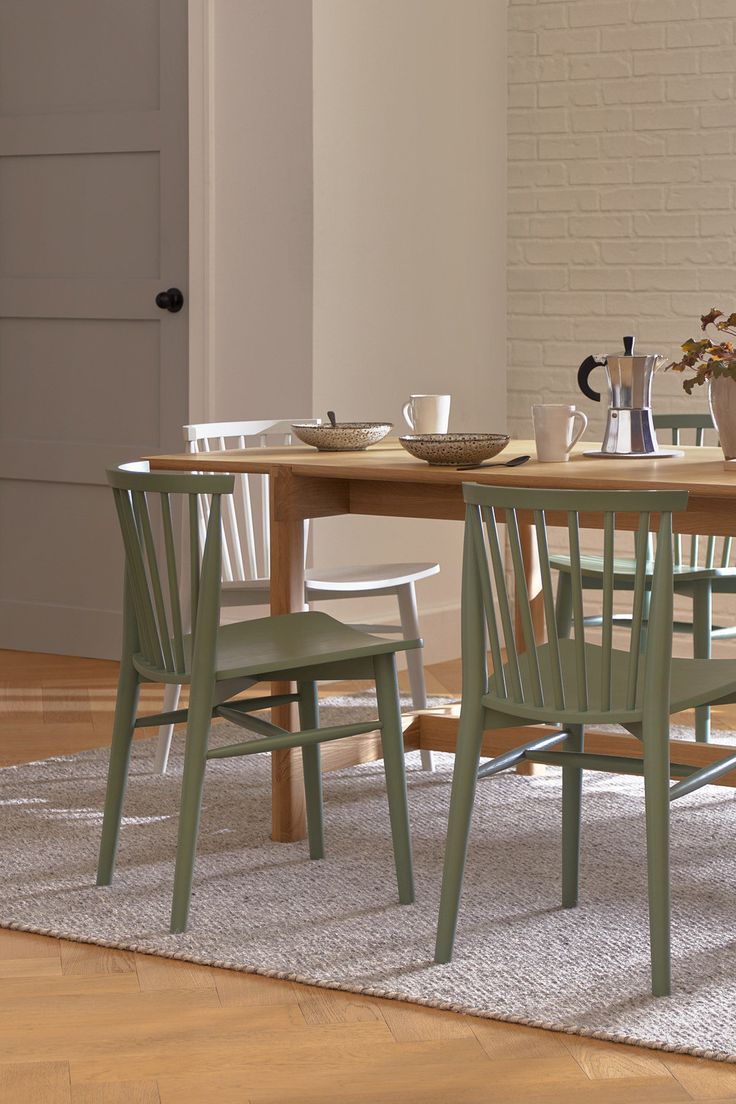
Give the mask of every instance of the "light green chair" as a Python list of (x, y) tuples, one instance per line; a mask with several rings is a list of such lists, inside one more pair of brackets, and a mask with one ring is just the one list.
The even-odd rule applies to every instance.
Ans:
[[(206, 763), (212, 759), (300, 747), (302, 751), (310, 857), (316, 860), (324, 856), (320, 743), (380, 729), (400, 903), (411, 903), (414, 895), (402, 732), (394, 653), (421, 645), (421, 641), (388, 641), (351, 628), (323, 613), (304, 612), (219, 626), (222, 536), (221, 498), (233, 492), (234, 476), (149, 472), (145, 463), (126, 465), (108, 473), (123, 536), (126, 562), (123, 644), (97, 880), (99, 886), (112, 882), (134, 729), (187, 721), (187, 731), (171, 921), (171, 932), (186, 931)], [(376, 687), (378, 720), (319, 728), (316, 679), (374, 679)], [(140, 684), (146, 682), (190, 684), (189, 709), (138, 718), (137, 711)], [(172, 506), (176, 498), (183, 499), (189, 540), (192, 634), (183, 634), (180, 601), (180, 567), (177, 556)], [(211, 718), (220, 716), (257, 734), (262, 738), (207, 750)], [(298, 702), (301, 731), (291, 733), (249, 713), (289, 702)], [(234, 695), (255, 684), (274, 680), (296, 681), (297, 693), (229, 701)], [(212, 496), (202, 550), (198, 529), (198, 495)]]
[[(703, 769), (669, 763), (669, 715), (685, 708), (736, 700), (736, 661), (672, 659), (673, 558), (672, 512), (686, 509), (688, 493), (656, 491), (575, 491), (509, 488), (465, 484), (464, 493), (467, 505), (462, 584), (462, 704), (452, 791), (435, 961), (448, 962), (452, 954), (476, 782), (523, 760), (562, 766), (562, 905), (569, 908), (577, 904), (582, 769), (644, 775), (653, 993), (660, 996), (670, 992), (669, 802), (736, 768), (736, 754)], [(604, 515), (601, 645), (586, 641), (578, 513)], [(638, 551), (631, 596), (630, 640), (626, 651), (613, 649), (616, 513), (639, 516), (634, 540)], [(545, 512), (566, 515), (574, 628), (572, 639), (558, 636)], [(536, 643), (523, 562), (517, 510), (533, 517), (540, 563), (546, 639)], [(485, 730), (540, 722), (559, 723), (560, 730), (524, 744), (479, 767), (482, 739)], [(642, 758), (590, 754), (584, 751), (584, 726), (596, 724), (621, 724), (642, 742)], [(647, 650), (642, 652), (641, 641), (648, 570), (646, 552), (653, 516), (659, 514), (659, 535), (653, 564)], [(521, 627), (517, 631), (504, 567), (499, 520), (506, 525)], [(486, 639), (490, 645), (493, 673), (486, 674)], [(682, 779), (670, 787), (670, 777)]]
[[(713, 536), (684, 538), (689, 542), (689, 550), (681, 535), (674, 536), (674, 593), (691, 597), (693, 604), (693, 621), (674, 621), (674, 631), (693, 635), (693, 657), (704, 659), (710, 658), (712, 640), (736, 637), (736, 626), (713, 626), (712, 595), (736, 593), (736, 567), (731, 566), (732, 554), (732, 538), (724, 538), (721, 543)], [(693, 430), (697, 447), (705, 444), (705, 431), (715, 428), (710, 413), (654, 415), (654, 423), (657, 430), (671, 431), (672, 445), (680, 445), (682, 431)], [(569, 557), (550, 555), (551, 566), (560, 572), (557, 600), (559, 632), (562, 636), (570, 635), (572, 616)], [(600, 556), (584, 556), (581, 560), (584, 589), (600, 590), (602, 585), (602, 561)], [(614, 566), (614, 590), (632, 590), (636, 563), (623, 555)], [(710, 708), (706, 706), (695, 710), (695, 735), (699, 742), (709, 742), (711, 733)], [(647, 573), (647, 589), (651, 584), (653, 558), (650, 543)], [(600, 624), (600, 616), (592, 615), (587, 620), (587, 624)], [(629, 623), (624, 614), (615, 618), (618, 625)], [(645, 631), (649, 599), (648, 590), (645, 596)]]

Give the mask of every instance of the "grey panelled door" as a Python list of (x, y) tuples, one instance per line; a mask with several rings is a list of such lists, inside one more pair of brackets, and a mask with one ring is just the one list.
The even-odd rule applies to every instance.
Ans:
[[(147, 452), (176, 448), (187, 412), (188, 375), (187, 266), (188, 245), (187, 0), (0, 0), (0, 647), (96, 656), (119, 655), (122, 557), (104, 468)], [(174, 314), (156, 305), (156, 294), (172, 286), (184, 291), (185, 308)]]

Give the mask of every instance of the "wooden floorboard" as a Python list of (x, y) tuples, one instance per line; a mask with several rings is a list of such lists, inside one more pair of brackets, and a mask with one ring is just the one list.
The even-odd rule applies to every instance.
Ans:
[[(0, 1104), (297, 1104), (553, 1104), (674, 1104), (685, 1101), (736, 1104), (736, 1066), (617, 1045), (251, 975), (0, 929)], [(117, 666), (108, 662), (0, 651), (0, 763), (22, 762), (109, 743)], [(459, 664), (446, 662), (427, 670), (430, 693), (459, 693)], [(722, 727), (736, 727), (736, 712), (733, 707), (715, 714)], [(159, 708), (160, 691), (147, 689), (147, 706)]]

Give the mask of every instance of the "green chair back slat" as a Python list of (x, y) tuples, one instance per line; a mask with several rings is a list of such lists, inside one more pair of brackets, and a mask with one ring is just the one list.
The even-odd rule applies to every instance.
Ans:
[(669, 688), (672, 651), (673, 595), (672, 516), (670, 512), (661, 512), (657, 545), (657, 552), (652, 579), (651, 601), (649, 615), (647, 657), (643, 675), (644, 681), (643, 695), (645, 710), (647, 701), (655, 699), (669, 702)]
[[(196, 627), (198, 607), (205, 583), (209, 589), (208, 608), (212, 606), (214, 593), (218, 604), (221, 573), (222, 534), (221, 496), (233, 493), (234, 478), (229, 475), (191, 475), (187, 473), (150, 473), (122, 468), (108, 472), (122, 533), (126, 558), (126, 577), (136, 621), (141, 652), (148, 665), (164, 674), (187, 673), (175, 538), (170, 495), (179, 492), (187, 497), (189, 538), (193, 634)], [(206, 493), (210, 501), (204, 546), (204, 555), (200, 555), (200, 524), (198, 514), (198, 501)], [(159, 543), (154, 537), (160, 519), (162, 539)]]
[(161, 496), (163, 527), (168, 586), (168, 593), (172, 622), (172, 633), (175, 670), (183, 670), (185, 666), (185, 659), (182, 641), (183, 637), (183, 632), (179, 592), (178, 573), (173, 527), (170, 495), (164, 491)]
[(699, 559), (700, 539), (698, 535), (693, 535), (691, 538), (690, 551), (690, 561), (689, 565), (691, 569), (696, 569), (699, 565)]
[[(682, 442), (682, 430), (694, 430), (696, 446), (704, 446), (706, 430), (715, 428), (710, 412), (699, 412), (690, 414), (658, 414), (653, 416), (654, 430), (670, 430), (672, 445), (679, 446)], [(690, 538), (690, 552), (687, 565), (692, 569), (698, 569), (701, 548), (699, 537), (695, 535)], [(674, 567), (684, 567), (682, 537), (679, 533), (674, 535)], [(709, 537), (706, 548), (705, 558), (703, 566), (710, 568), (714, 567), (715, 551), (715, 538)], [(722, 568), (728, 566), (728, 554), (721, 564)]]
[(629, 647), (630, 660), (627, 681), (626, 707), (633, 710), (637, 705), (639, 663), (642, 644), (642, 633), (644, 618), (647, 566), (652, 557), (651, 552), (652, 543), (650, 531), (650, 513), (641, 513), (639, 526), (635, 536), (635, 551), (636, 565), (632, 607), (631, 633)]
[[(672, 444), (679, 444), (679, 433), (684, 429), (690, 429), (703, 433), (707, 430), (715, 428), (710, 412), (701, 411), (692, 413), (661, 413), (653, 415), (653, 423), (656, 430), (670, 430), (672, 434)], [(702, 445), (702, 439), (696, 442)]]
[(133, 507), (143, 544), (143, 550), (146, 561), (157, 634), (161, 651), (164, 667), (168, 671), (175, 670), (168, 623), (151, 524), (147, 498), (144, 492), (135, 490), (132, 494)]
[(195, 497), (190, 496), (188, 504), (189, 512), (189, 530), (190, 538), (189, 545), (190, 567), (190, 604), (192, 624), (192, 633), (196, 632), (196, 620), (199, 601), (200, 573), (200, 524), (202, 524), (201, 511), (205, 496), (203, 494)]
[(727, 569), (730, 565), (730, 561), (732, 546), (732, 537), (728, 537), (724, 539), (720, 566)]
[(535, 510), (534, 515), (542, 588), (547, 639), (550, 647), (554, 705), (558, 709), (565, 709), (565, 696), (554, 600), (554, 591), (551, 573), (545, 513), (540, 510)]
[(126, 559), (125, 582), (125, 589), (132, 602), (134, 609), (140, 644), (145, 654), (149, 656), (151, 651), (150, 640), (144, 631), (144, 612), (141, 603), (141, 594), (144, 588), (133, 585), (133, 577), (136, 569), (135, 560), (136, 550), (138, 549), (137, 534), (131, 515), (129, 497), (128, 492), (113, 488), (113, 498), (120, 525)]
[(482, 513), (488, 538), (495, 586), (507, 659), (509, 681), (513, 698), (518, 703), (523, 702), (523, 694), (519, 663), (514, 631), (512, 611), (505, 579), (503, 561), (494, 510), (483, 509)]
[[(513, 707), (524, 706), (562, 718), (572, 709), (576, 717), (592, 710), (603, 716), (641, 709), (641, 673), (647, 672), (642, 643), (651, 562), (647, 557), (653, 517), (660, 520), (654, 555), (655, 579), (665, 579), (656, 586), (672, 589), (672, 511), (686, 508), (687, 492), (649, 491), (570, 491), (482, 486), (466, 483), (463, 488), (468, 508), (466, 514), (466, 558), (472, 552), (470, 572), (478, 615), (482, 610), (494, 668), (497, 674), (505, 645), (505, 679), (493, 677), (488, 693)], [(635, 538), (637, 561), (631, 597), (632, 611), (629, 653), (620, 678), (614, 679), (614, 608), (616, 545), (618, 536), (629, 539), (616, 528), (616, 512), (638, 514)], [(590, 666), (583, 602), (580, 524), (580, 513), (603, 514), (603, 563), (601, 637), (594, 673)], [(546, 519), (547, 509), (566, 516), (569, 572), (571, 584), (574, 638), (565, 651), (558, 636)], [(523, 556), (519, 516), (532, 514), (538, 549), (545, 632), (542, 642), (537, 639)], [(499, 525), (502, 519), (506, 528), (509, 562), (505, 573)], [(510, 589), (512, 581), (517, 598), (519, 629), (515, 634)], [(660, 622), (664, 624), (662, 611), (672, 599), (659, 598)], [(672, 646), (665, 641), (653, 650), (662, 653)], [(471, 610), (464, 608), (463, 618), (471, 617)], [(464, 575), (464, 593), (471, 594)], [(471, 638), (480, 640), (477, 630)]]
[(505, 516), (508, 538), (515, 578), (515, 588), (517, 608), (519, 612), (524, 650), (529, 658), (529, 666), (531, 686), (531, 693), (534, 703), (541, 706), (543, 702), (543, 693), (531, 606), (527, 583), (516, 511), (506, 509)]
[(503, 659), (493, 601), (489, 567), (483, 536), (483, 531), (479, 508), (469, 506), (466, 513), (475, 515), (474, 523), (467, 519), (467, 523), (472, 533), (475, 555), (480, 566), (479, 580), (489, 639), (493, 668), (493, 687), (499, 697), (505, 697), (507, 693), (504, 672)]
[(133, 507), (133, 492), (121, 491), (115, 495), (125, 545), (127, 574), (131, 584), (140, 638), (145, 657), (153, 666), (163, 669), (163, 660), (148, 583), (141, 541), (142, 536)]
[(578, 515), (574, 512), (568, 512), (569, 553), (571, 564), (571, 577), (576, 676), (579, 708), (583, 710), (588, 708), (587, 675), (585, 649), (585, 634), (583, 593)]
[(613, 624), (614, 560), (615, 515), (607, 512), (604, 518), (604, 564), (602, 590), (602, 639), (601, 662), (601, 707), (606, 710), (611, 708), (611, 689), (612, 668), (611, 664)]

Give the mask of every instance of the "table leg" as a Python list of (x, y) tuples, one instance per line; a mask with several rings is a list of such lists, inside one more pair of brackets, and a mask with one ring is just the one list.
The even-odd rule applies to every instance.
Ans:
[[(304, 523), (302, 519), (280, 516), (277, 504), (287, 501), (291, 476), (287, 471), (272, 474), (270, 481), (270, 517), (271, 521), (270, 582), (271, 613), (275, 615), (301, 611), (304, 607)], [(306, 838), (306, 819), (301, 754), (299, 749), (272, 752), (272, 840), (279, 842), (292, 842)], [(275, 707), (272, 713), (274, 723), (292, 731), (297, 727), (296, 707), (290, 705)], [(294, 688), (292, 683), (273, 683), (272, 693), (288, 693)]]

